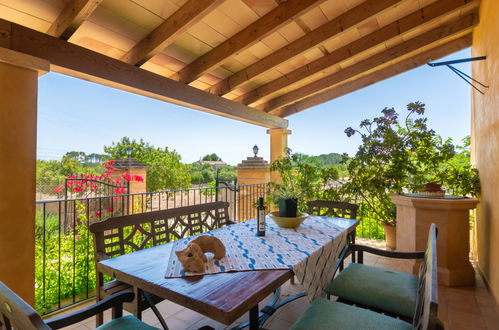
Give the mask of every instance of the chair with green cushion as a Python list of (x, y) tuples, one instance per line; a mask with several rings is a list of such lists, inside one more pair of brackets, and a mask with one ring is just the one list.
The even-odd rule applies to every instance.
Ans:
[[(338, 297), (338, 301), (363, 307), (382, 312), (402, 318), (408, 321), (412, 321), (414, 314), (414, 310), (418, 285), (418, 277), (415, 275), (383, 268), (365, 265), (363, 263), (363, 253), (366, 252), (390, 258), (407, 259), (423, 259), (426, 252), (398, 252), (382, 250), (366, 246), (352, 244), (350, 247), (353, 253), (357, 253), (358, 258), (358, 263), (352, 263), (342, 271), (338, 275), (328, 286), (325, 290), (328, 296), (333, 295)], [(432, 247), (428, 245), (427, 250)]]
[(321, 298), (314, 300), (309, 307), (300, 317), (290, 329), (297, 330), (305, 329), (310, 330), (332, 329), (345, 330), (356, 329), (360, 330), (365, 329), (388, 329), (392, 330), (403, 329), (431, 330), (436, 329), (443, 329), (442, 323), (437, 319), (438, 299), (437, 266), (436, 253), (436, 226), (432, 223), (430, 230), (427, 249), (420, 267), (420, 271), (416, 290), (417, 292), (413, 312), (414, 317), (411, 323), (366, 309), (342, 303)]
[(134, 299), (134, 294), (130, 291), (124, 291), (108, 297), (93, 305), (73, 313), (50, 319), (44, 321), (38, 313), (28, 304), (0, 281), (0, 328), (9, 330), (13, 328), (26, 330), (43, 329), (57, 329), (71, 325), (84, 320), (108, 309), (112, 308), (112, 320), (96, 329), (115, 330), (116, 329), (125, 330), (157, 330), (157, 328), (150, 326), (133, 316), (122, 316), (123, 303), (130, 302)]

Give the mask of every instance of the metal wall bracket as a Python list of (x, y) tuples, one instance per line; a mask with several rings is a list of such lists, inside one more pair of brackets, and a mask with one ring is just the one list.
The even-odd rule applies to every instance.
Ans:
[(483, 95), (485, 93), (471, 82), (474, 82), (485, 88), (489, 88), (489, 86), (485, 85), (477, 80), (468, 75), (455, 67), (451, 64), (455, 64), (468, 62), (481, 60), (485, 60), (487, 56), (482, 56), (478, 57), (468, 58), (450, 61), (427, 63), (430, 67), (446, 66), (455, 73), (472, 87)]

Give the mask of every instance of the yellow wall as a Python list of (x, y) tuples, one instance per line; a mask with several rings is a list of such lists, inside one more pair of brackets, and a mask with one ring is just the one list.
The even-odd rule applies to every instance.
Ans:
[(35, 253), (34, 240), (35, 230), (34, 226), (35, 212), (35, 189), (37, 94), (38, 72), (31, 70), (0, 62), (0, 280), (18, 294), (29, 303), (34, 304), (34, 271)]
[(483, 96), (472, 89), (472, 148), (474, 161), (480, 173), (482, 189), (482, 195), (477, 214), (477, 251), (479, 268), (486, 278), (497, 301), (499, 300), (499, 44), (498, 40), (499, 32), (499, 0), (482, 0), (480, 10), (480, 24), (474, 29), (473, 38), (472, 56), (487, 56), (486, 60), (473, 63), (472, 68), (473, 77), (490, 86)]

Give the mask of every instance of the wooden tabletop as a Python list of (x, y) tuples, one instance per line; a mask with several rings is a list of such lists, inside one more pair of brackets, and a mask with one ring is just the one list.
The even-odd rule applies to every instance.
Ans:
[[(99, 262), (97, 267), (104, 273), (121, 281), (127, 283), (200, 313), (224, 324), (229, 325), (287, 281), (293, 276), (292, 270), (266, 270), (223, 273), (180, 278), (164, 278), (173, 243), (169, 243), (154, 247)], [(349, 232), (353, 231), (358, 224), (357, 220), (323, 217), (342, 227)]]

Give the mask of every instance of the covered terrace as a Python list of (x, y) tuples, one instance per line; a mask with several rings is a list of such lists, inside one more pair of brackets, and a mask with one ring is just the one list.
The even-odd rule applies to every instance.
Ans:
[(0, 220), (0, 279), (28, 302), (34, 303), (35, 172), (38, 77), (48, 72), (56, 72), (213, 114), (268, 128), (272, 161), (282, 155), (293, 120), (292, 115), (365, 87), (471, 46), (473, 56), (486, 56), (486, 60), (472, 63), (473, 77), (489, 86), (483, 95), (472, 89), (472, 147), (474, 163), (480, 172), (482, 191), (476, 222), (476, 268), (491, 294), (490, 302), (499, 301), (499, 180), (498, 176), (499, 150), (499, 79), (499, 50), (496, 40), (499, 30), (499, 3), (494, 0), (172, 0), (166, 1), (128, 0), (0, 0), (0, 173)]

